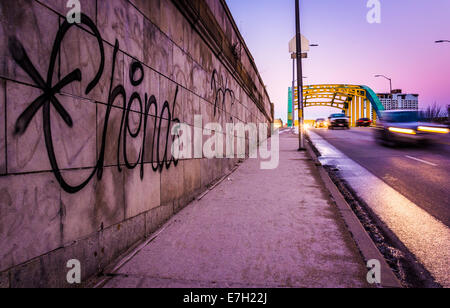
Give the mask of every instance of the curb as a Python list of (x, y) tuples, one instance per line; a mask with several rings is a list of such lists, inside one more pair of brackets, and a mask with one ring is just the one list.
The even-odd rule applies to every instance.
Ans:
[(317, 156), (311, 146), (312, 142), (309, 138), (307, 138), (306, 147), (308, 153), (315, 163), (319, 172), (322, 181), (326, 188), (330, 193), (336, 204), (341, 216), (358, 247), (363, 257), (365, 262), (375, 259), (381, 262), (381, 283), (378, 287), (385, 288), (404, 288), (378, 249), (345, 199), (331, 179), (328, 174), (319, 161)]

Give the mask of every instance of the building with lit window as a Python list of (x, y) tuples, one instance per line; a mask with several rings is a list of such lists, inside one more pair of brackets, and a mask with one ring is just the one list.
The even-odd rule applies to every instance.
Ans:
[(419, 94), (403, 94), (401, 90), (393, 90), (392, 93), (383, 93), (377, 94), (382, 104), (386, 110), (396, 110), (400, 109), (407, 110), (419, 110)]

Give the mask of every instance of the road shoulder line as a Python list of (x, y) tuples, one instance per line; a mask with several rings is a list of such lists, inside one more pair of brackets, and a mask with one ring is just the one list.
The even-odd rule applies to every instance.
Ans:
[(439, 166), (438, 165), (424, 160), (417, 158), (407, 155), (405, 157), (409, 159), (414, 160), (418, 162), (419, 162), (435, 167)]

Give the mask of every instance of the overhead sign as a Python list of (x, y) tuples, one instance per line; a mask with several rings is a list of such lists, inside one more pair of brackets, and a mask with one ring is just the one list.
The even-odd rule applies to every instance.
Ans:
[[(305, 53), (309, 51), (310, 50), (309, 45), (310, 47), (310, 43), (308, 39), (302, 35), (301, 34), (302, 53)], [(296, 53), (297, 50), (296, 45), (296, 36), (294, 36), (294, 37), (289, 43), (289, 52), (292, 53)]]

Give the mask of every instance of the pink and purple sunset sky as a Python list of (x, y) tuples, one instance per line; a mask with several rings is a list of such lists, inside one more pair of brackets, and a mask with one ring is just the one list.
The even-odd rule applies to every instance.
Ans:
[[(393, 79), (393, 89), (402, 89), (404, 93), (419, 93), (419, 107), (423, 108), (436, 102), (444, 107), (450, 104), (450, 43), (434, 44), (436, 40), (450, 40), (450, 0), (381, 0), (381, 24), (368, 24), (366, 17), (370, 9), (366, 7), (367, 0), (301, 0), (302, 34), (308, 38), (311, 44), (317, 44), (321, 46), (311, 48), (308, 59), (302, 61), (306, 85), (311, 84), (345, 83), (370, 86), (375, 92), (389, 92), (389, 82), (385, 79), (373, 77), (377, 74), (387, 75)], [(292, 82), (292, 64), (288, 50), (288, 42), (295, 36), (295, 0), (226, 0), (236, 22), (254, 58), (272, 101), (275, 103), (275, 116), (286, 121), (287, 115), (287, 92)], [(330, 111), (325, 108), (307, 108), (305, 117), (312, 119), (328, 115)]]

